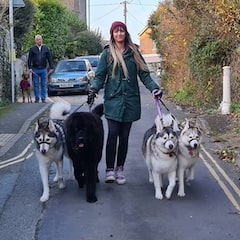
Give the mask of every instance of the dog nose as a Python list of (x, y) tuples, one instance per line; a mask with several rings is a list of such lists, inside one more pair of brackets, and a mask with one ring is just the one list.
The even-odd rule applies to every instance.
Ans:
[(43, 155), (46, 154), (47, 151), (44, 149), (42, 149), (41, 152)]

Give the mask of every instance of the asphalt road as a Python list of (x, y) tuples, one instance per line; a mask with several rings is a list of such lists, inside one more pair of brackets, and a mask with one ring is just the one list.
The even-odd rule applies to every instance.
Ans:
[[(171, 200), (155, 200), (154, 195), (154, 186), (148, 182), (147, 169), (141, 151), (141, 145), (144, 132), (152, 125), (157, 112), (150, 94), (141, 86), (142, 98), (142, 118), (133, 124), (129, 142), (129, 149), (125, 169), (127, 184), (121, 186), (114, 184), (105, 184), (105, 151), (99, 167), (100, 182), (97, 187), (98, 202), (91, 204), (86, 202), (84, 189), (79, 190), (76, 182), (68, 179), (68, 160), (65, 161), (64, 171), (67, 187), (63, 190), (59, 190), (53, 180), (55, 170), (51, 167), (50, 182), (50, 200), (44, 204), (39, 203), (42, 188), (37, 161), (33, 153), (26, 161), (9, 166), (0, 170), (2, 193), (7, 200), (0, 208), (0, 239), (9, 240), (92, 240), (96, 239), (101, 240), (113, 239), (118, 240), (160, 240), (217, 240), (235, 240), (240, 239), (240, 217), (239, 212), (240, 196), (237, 189), (233, 190), (231, 184), (220, 174), (219, 169), (214, 163), (214, 157), (211, 151), (214, 147), (207, 137), (203, 140), (203, 146), (206, 151), (202, 150), (200, 159), (196, 167), (195, 180), (186, 189), (186, 198), (177, 197), (177, 186), (174, 191)], [(16, 153), (27, 145), (32, 139), (31, 128), (24, 138), (16, 146)], [(180, 121), (190, 116), (169, 103), (170, 110)], [(72, 99), (73, 109), (86, 99), (83, 95), (64, 99)], [(32, 145), (28, 152), (31, 153), (35, 150)], [(107, 134), (106, 122), (104, 118), (105, 134)], [(97, 102), (102, 100), (100, 96)], [(80, 110), (88, 110), (83, 108)]]

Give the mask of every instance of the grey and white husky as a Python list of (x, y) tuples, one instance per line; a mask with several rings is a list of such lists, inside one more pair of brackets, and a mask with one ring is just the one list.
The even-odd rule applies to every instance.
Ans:
[(190, 124), (189, 120), (186, 120), (186, 121), (185, 125), (180, 134), (179, 139), (178, 163), (178, 177), (179, 183), (178, 196), (183, 197), (185, 196), (184, 183), (194, 179), (194, 168), (196, 163), (199, 156), (200, 145), (202, 140), (202, 131), (196, 120), (195, 122)]
[[(66, 150), (65, 143), (65, 134), (63, 126), (63, 122), (66, 115), (70, 112), (71, 106), (68, 102), (56, 102), (51, 107), (49, 116), (49, 120), (41, 122), (39, 120), (37, 121), (34, 133), (34, 137), (36, 148), (36, 155), (38, 159), (40, 173), (43, 186), (43, 192), (40, 201), (43, 202), (47, 201), (49, 198), (49, 181), (48, 183), (49, 171), (50, 166), (54, 161), (56, 164), (56, 174), (54, 178), (54, 181), (58, 182), (58, 187), (62, 190), (65, 186), (63, 178), (63, 158)], [(73, 171), (70, 163), (70, 174), (71, 176)]]
[(157, 116), (155, 120), (155, 123), (152, 128), (148, 129), (145, 133), (143, 139), (142, 150), (148, 170), (149, 176), (149, 182), (154, 183), (155, 193), (155, 199), (163, 199), (162, 186), (163, 188), (163, 177), (166, 173), (168, 176), (168, 185), (167, 189), (165, 193), (166, 198), (169, 199), (171, 196), (176, 183), (177, 157), (178, 144), (177, 131), (179, 131), (177, 124), (169, 113), (168, 115), (164, 115), (162, 120)]

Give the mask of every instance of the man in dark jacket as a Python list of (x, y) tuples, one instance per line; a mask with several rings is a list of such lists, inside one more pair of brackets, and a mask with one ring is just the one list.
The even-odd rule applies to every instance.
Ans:
[[(34, 87), (35, 102), (38, 103), (41, 97), (42, 102), (45, 102), (46, 96), (46, 88), (47, 76), (52, 73), (53, 69), (53, 61), (51, 53), (48, 47), (42, 44), (42, 36), (40, 35), (36, 35), (35, 37), (35, 41), (36, 45), (29, 49), (28, 64), (29, 72), (32, 73), (33, 89)], [(49, 72), (47, 72), (47, 64), (49, 64), (49, 68), (50, 68)]]

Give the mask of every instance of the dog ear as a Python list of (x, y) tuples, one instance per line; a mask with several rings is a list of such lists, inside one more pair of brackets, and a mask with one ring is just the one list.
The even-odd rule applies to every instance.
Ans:
[(206, 127), (204, 127), (204, 125), (203, 121), (200, 120), (202, 119), (197, 118), (196, 120), (195, 127), (201, 132), (199, 133), (204, 133), (208, 132), (206, 131)]
[(157, 132), (161, 132), (163, 129), (163, 125), (162, 121), (158, 115), (157, 115), (155, 119), (155, 123), (157, 131)]
[(38, 119), (35, 125), (35, 132), (34, 130), (35, 134), (38, 130), (40, 125), (40, 119)]
[(183, 129), (181, 132), (181, 135), (184, 135), (182, 134), (188, 130), (190, 126), (189, 125), (189, 121), (187, 118)]
[(48, 126), (50, 131), (53, 132), (57, 133), (57, 131), (55, 127), (54, 122), (50, 119), (48, 122)]

